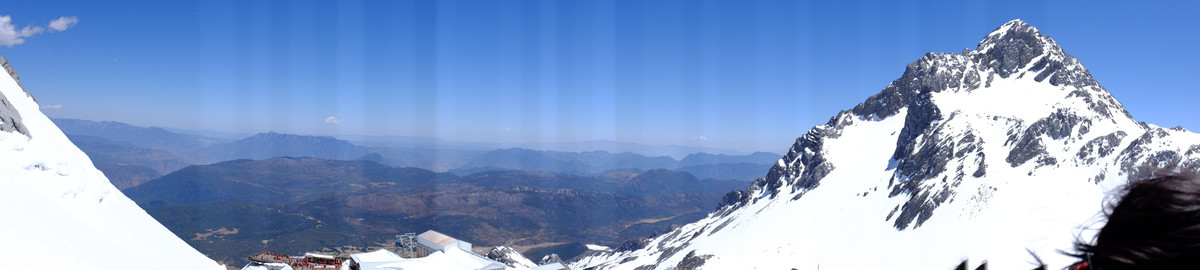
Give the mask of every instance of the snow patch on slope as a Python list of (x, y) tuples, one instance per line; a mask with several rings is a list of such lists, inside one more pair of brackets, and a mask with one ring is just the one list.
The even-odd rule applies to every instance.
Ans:
[[(1062, 101), (1070, 92), (1059, 87), (1037, 82), (1030, 79), (1026, 80), (994, 80), (991, 86), (971, 91), (949, 91), (933, 94), (933, 100), (944, 113), (963, 112), (983, 116), (1002, 116), (1032, 122), (1048, 115), (1053, 112), (1053, 105), (1057, 102)], [(1020, 106), (1013, 106), (1016, 104), (1023, 104)]]
[(589, 244), (585, 244), (586, 248), (590, 250), (605, 251), (612, 250), (611, 248), (606, 246), (601, 245)]

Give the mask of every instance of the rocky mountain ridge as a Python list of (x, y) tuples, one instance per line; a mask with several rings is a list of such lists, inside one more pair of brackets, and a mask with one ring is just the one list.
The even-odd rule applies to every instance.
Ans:
[[(1200, 161), (1190, 155), (1200, 152), (1200, 136), (1180, 129), (1162, 129), (1137, 122), (1090, 74), (1078, 60), (1063, 51), (1057, 42), (1019, 19), (1002, 25), (982, 39), (975, 50), (964, 50), (961, 54), (930, 53), (908, 65), (903, 75), (877, 94), (801, 136), (767, 174), (745, 189), (726, 194), (719, 209), (704, 219), (648, 241), (643, 248), (598, 255), (576, 261), (573, 267), (605, 269), (662, 268), (673, 266), (731, 267), (748, 260), (763, 268), (808, 268), (816, 265), (853, 269), (880, 262), (912, 269), (951, 267), (967, 257), (971, 262), (990, 261), (992, 266), (1027, 267), (1027, 248), (1057, 268), (1071, 260), (1055, 251), (1069, 249), (1074, 236), (1089, 238), (1107, 192), (1124, 183), (1125, 179), (1144, 177), (1165, 168), (1194, 170)], [(881, 254), (875, 259), (860, 259), (855, 254)], [(788, 255), (785, 261), (755, 254)]]

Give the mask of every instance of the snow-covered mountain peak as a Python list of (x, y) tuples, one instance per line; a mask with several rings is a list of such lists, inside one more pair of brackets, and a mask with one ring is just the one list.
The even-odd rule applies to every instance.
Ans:
[(889, 198), (908, 198), (887, 217), (900, 230), (922, 225), (939, 205), (951, 199), (956, 186), (970, 178), (981, 178), (988, 175), (989, 163), (1027, 170), (1056, 167), (1066, 153), (1077, 150), (1094, 137), (1109, 135), (1115, 136), (1118, 131), (1141, 134), (1147, 128), (1136, 122), (1116, 99), (1096, 82), (1077, 60), (1064, 52), (1054, 41), (1023, 21), (1015, 20), (1003, 25), (980, 41), (980, 49), (959, 54), (929, 53), (908, 65), (903, 75), (876, 94), (851, 110), (840, 113), (823, 126), (817, 127), (797, 140), (788, 155), (773, 167), (761, 185), (771, 193), (782, 192), (772, 189), (788, 186), (797, 198), (820, 184), (822, 178), (838, 165), (825, 157), (825, 141), (840, 138), (851, 125), (894, 118), (899, 128), (891, 133), (895, 143), (885, 169), (890, 175), (887, 186)]
[(1107, 192), (1131, 178), (1140, 178), (1161, 168), (1200, 169), (1200, 136), (1182, 129), (1165, 129), (1138, 123), (1090, 74), (1078, 60), (1063, 51), (1054, 40), (1022, 21), (1014, 19), (983, 38), (978, 48), (960, 53), (930, 53), (909, 64), (903, 74), (878, 93), (800, 136), (768, 173), (745, 189), (727, 193), (710, 217), (649, 240), (638, 250), (622, 250), (583, 258), (572, 266), (622, 269), (701, 265), (715, 269), (746, 268), (745, 261), (765, 269), (792, 268), (867, 269), (880, 265), (910, 269), (950, 268), (965, 259), (974, 262), (988, 260), (994, 268), (1031, 268), (1029, 249), (1057, 269), (1072, 259), (1057, 252), (1070, 249), (1073, 239), (1090, 237)]
[[(1050, 106), (1062, 103), (1066, 99), (1078, 99), (1078, 105), (1105, 117), (1128, 116), (1124, 108), (1104, 89), (1095, 81), (1087, 70), (1079, 61), (1062, 50), (1055, 41), (1021, 20), (1012, 20), (984, 37), (975, 50), (964, 50), (961, 54), (947, 53), (929, 53), (907, 65), (904, 73), (880, 92), (857, 106), (851, 111), (856, 115), (872, 118), (884, 118), (892, 116), (905, 107), (922, 109), (925, 114), (936, 108), (939, 114), (949, 114), (959, 110), (1034, 121), (1056, 110)], [(947, 101), (932, 101), (943, 92), (951, 94), (941, 95)], [(1045, 110), (1028, 110), (1032, 107), (1041, 107)]]

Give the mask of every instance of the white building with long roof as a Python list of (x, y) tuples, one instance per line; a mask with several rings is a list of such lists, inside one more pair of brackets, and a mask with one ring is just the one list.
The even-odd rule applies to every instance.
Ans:
[(351, 270), (366, 270), (387, 269), (385, 268), (380, 268), (380, 266), (404, 260), (404, 258), (396, 254), (384, 249), (380, 249), (372, 252), (360, 253), (350, 255), (351, 259), (344, 263), (344, 268), (347, 268)]
[(445, 251), (451, 248), (457, 248), (462, 250), (471, 251), (472, 249), (472, 244), (449, 236), (433, 230), (429, 230), (422, 233), (417, 236), (417, 242), (421, 248), (425, 248), (426, 254), (431, 254), (438, 251)]
[(442, 251), (437, 251), (425, 257), (412, 259), (407, 259), (397, 262), (379, 266), (380, 269), (399, 270), (453, 270), (457, 269), (468, 270), (500, 270), (508, 268), (503, 264), (463, 249), (453, 247), (449, 247)]
[(417, 253), (415, 258), (406, 258), (383, 249), (367, 253), (351, 254), (351, 259), (343, 265), (345, 269), (352, 270), (422, 270), (427, 269), (450, 270), (499, 270), (508, 268), (504, 264), (487, 258), (471, 251), (472, 247), (471, 243), (454, 238), (433, 230), (429, 230), (417, 236)]

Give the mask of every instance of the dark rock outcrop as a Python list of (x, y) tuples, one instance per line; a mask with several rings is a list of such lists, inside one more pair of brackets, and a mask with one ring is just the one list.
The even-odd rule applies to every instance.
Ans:
[(1077, 155), (1077, 157), (1086, 163), (1092, 163), (1098, 158), (1106, 157), (1114, 152), (1116, 147), (1120, 144), (1122, 139), (1128, 134), (1123, 131), (1117, 131), (1104, 136), (1098, 137), (1086, 143), (1080, 150)]
[(1049, 116), (1041, 119), (1027, 127), (1019, 137), (1015, 134), (1011, 135), (1005, 145), (1012, 145), (1012, 149), (1006, 159), (1012, 167), (1016, 167), (1036, 157), (1043, 157), (1046, 153), (1046, 142), (1041, 141), (1042, 136), (1047, 136), (1054, 140), (1061, 140), (1069, 137), (1080, 136), (1088, 133), (1093, 121), (1076, 115), (1066, 110), (1060, 109)]
[(617, 252), (624, 252), (636, 250), (644, 248), (652, 239), (658, 235), (651, 235), (646, 237), (641, 237), (629, 240), (619, 245), (615, 250)]
[(676, 269), (699, 269), (699, 267), (703, 266), (705, 262), (709, 259), (713, 257), (713, 255), (696, 255), (696, 251), (694, 250), (688, 253), (676, 266)]
[[(21, 115), (17, 111), (5, 95), (0, 92), (0, 131), (7, 132), (16, 132), (30, 137), (30, 135), (21, 119)], [(19, 77), (6, 58), (0, 55), (0, 64), (11, 77), (20, 85)]]
[(724, 195), (718, 203), (717, 209), (723, 208), (727, 206), (739, 206), (747, 202), (750, 196), (749, 192), (742, 190), (732, 190)]

